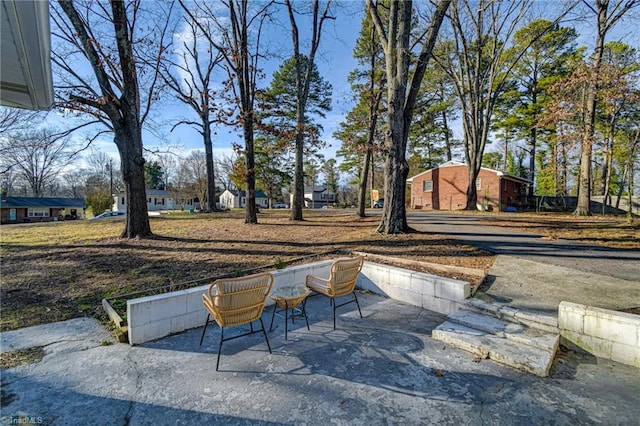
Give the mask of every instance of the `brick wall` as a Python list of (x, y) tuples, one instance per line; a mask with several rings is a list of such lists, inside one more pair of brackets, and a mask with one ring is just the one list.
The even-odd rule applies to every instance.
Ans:
[[(443, 166), (414, 177), (411, 188), (411, 208), (417, 208), (433, 210), (463, 210), (466, 205), (466, 193), (468, 186), (468, 169), (466, 165)], [(494, 171), (481, 169), (479, 174), (480, 186), (478, 192), (478, 203), (484, 204), (485, 200), (495, 209), (499, 208), (500, 178)], [(424, 181), (433, 181), (433, 190), (424, 192)], [(509, 186), (514, 187), (511, 181)]]

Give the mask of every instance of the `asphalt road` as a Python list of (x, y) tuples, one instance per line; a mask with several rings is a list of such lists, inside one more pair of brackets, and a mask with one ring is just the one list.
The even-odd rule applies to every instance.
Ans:
[(611, 249), (564, 240), (548, 240), (539, 235), (513, 231), (513, 229), (490, 224), (491, 216), (462, 215), (418, 212), (410, 212), (407, 217), (409, 225), (419, 231), (441, 234), (489, 251), (498, 255), (481, 288), (481, 293), (496, 302), (507, 304), (513, 307), (546, 315), (557, 316), (558, 304), (565, 301), (614, 310), (640, 307), (640, 250)]
[(418, 231), (438, 233), (462, 240), (471, 245), (482, 248), (499, 255), (506, 255), (527, 260), (571, 269), (586, 273), (598, 274), (629, 281), (640, 281), (640, 250), (615, 249), (572, 242), (565, 240), (548, 240), (539, 235), (517, 232), (510, 228), (487, 225), (487, 218), (483, 216), (447, 214), (432, 214), (421, 212), (410, 212), (407, 216), (409, 225)]

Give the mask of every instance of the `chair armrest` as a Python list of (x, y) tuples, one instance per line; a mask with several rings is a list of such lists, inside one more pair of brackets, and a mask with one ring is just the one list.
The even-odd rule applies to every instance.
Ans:
[(202, 294), (203, 303), (207, 311), (213, 316), (214, 319), (219, 325), (221, 320), (219, 308), (214, 304), (212, 299), (206, 294)]
[(306, 276), (305, 284), (308, 288), (319, 293), (332, 297), (333, 295), (333, 289), (328, 279), (326, 279), (311, 275)]

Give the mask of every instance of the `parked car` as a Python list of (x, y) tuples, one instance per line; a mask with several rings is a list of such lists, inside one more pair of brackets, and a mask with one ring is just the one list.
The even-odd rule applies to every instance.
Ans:
[(279, 203), (274, 203), (273, 207), (276, 209), (283, 209), (288, 208), (288, 205), (284, 204), (286, 203), (277, 202)]
[(373, 205), (373, 208), (383, 208), (384, 203), (384, 199), (379, 199), (375, 201)]
[(123, 218), (124, 218), (126, 214), (124, 213), (126, 212), (116, 211), (106, 211), (88, 220), (106, 219)]

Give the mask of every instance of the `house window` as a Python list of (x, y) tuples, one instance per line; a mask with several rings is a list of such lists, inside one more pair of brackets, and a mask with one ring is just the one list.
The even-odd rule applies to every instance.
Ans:
[(148, 198), (148, 204), (151, 204), (152, 203), (152, 199), (150, 198)]
[(433, 190), (433, 181), (431, 180), (426, 180), (424, 181), (423, 182), (423, 192), (432, 192)]
[(504, 179), (503, 182), (503, 190), (506, 191), (509, 189), (508, 180)]
[(320, 194), (320, 199), (324, 201), (333, 201), (334, 199), (334, 194), (332, 193), (324, 193)]
[(476, 190), (480, 190), (481, 188), (481, 178), (479, 177), (477, 178), (476, 179)]
[(121, 204), (124, 205), (125, 205), (125, 197), (122, 197), (121, 200)]
[(165, 204), (165, 200), (163, 197), (161, 200), (161, 205), (164, 205)]
[(28, 211), (28, 217), (48, 217), (50, 216), (50, 212), (48, 208), (29, 208)]

